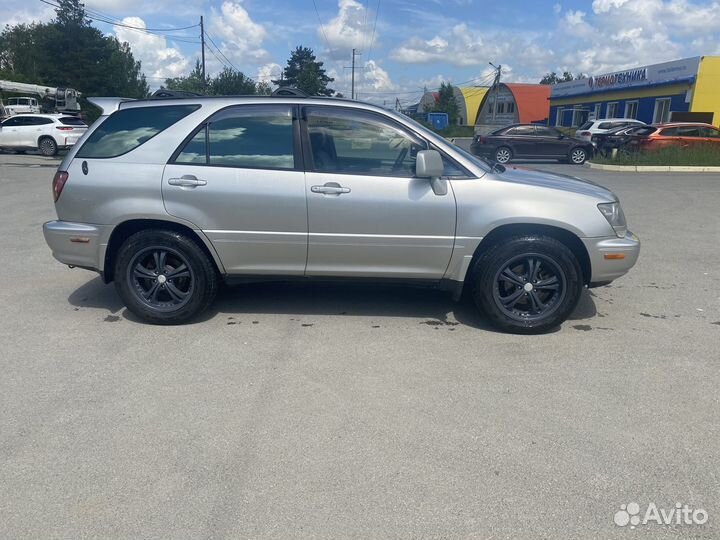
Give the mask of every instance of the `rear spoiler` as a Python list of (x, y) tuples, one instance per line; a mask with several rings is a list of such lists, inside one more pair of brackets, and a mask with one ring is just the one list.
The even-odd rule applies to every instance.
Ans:
[(133, 98), (111, 97), (93, 97), (87, 99), (89, 102), (102, 110), (101, 116), (107, 116), (119, 109), (121, 103), (134, 100)]

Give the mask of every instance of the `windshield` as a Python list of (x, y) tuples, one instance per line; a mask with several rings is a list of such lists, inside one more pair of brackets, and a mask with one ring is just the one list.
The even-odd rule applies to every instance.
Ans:
[[(457, 145), (449, 141), (445, 140), (446, 143), (452, 144), (454, 150), (486, 172), (491, 172), (494, 162), (475, 156)], [(433, 139), (443, 138), (429, 129), (414, 119), (406, 115), (398, 114), (406, 121), (410, 122), (421, 134), (425, 135), (432, 140)]]

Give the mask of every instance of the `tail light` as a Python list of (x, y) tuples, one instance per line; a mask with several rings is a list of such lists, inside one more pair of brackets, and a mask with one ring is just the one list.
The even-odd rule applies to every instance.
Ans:
[(66, 126), (56, 126), (56, 129), (62, 131), (71, 131), (75, 128), (67, 126)]
[(591, 136), (591, 132), (589, 131), (580, 131), (579, 133), (578, 131), (578, 136)]
[(54, 201), (57, 202), (69, 177), (68, 172), (64, 171), (57, 171), (54, 177), (52, 182), (52, 186)]

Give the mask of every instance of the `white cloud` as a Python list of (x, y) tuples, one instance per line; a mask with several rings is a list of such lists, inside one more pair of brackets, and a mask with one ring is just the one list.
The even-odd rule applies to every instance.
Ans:
[(222, 4), (219, 12), (216, 8), (211, 8), (210, 25), (210, 33), (218, 38), (222, 42), (217, 44), (223, 53), (230, 61), (241, 69), (243, 65), (265, 63), (270, 60), (270, 54), (261, 46), (268, 35), (264, 26), (252, 20), (248, 12), (242, 5), (242, 0), (226, 0)]
[[(168, 45), (166, 38), (158, 35), (143, 33), (120, 26), (113, 26), (115, 35), (119, 41), (128, 43), (136, 60), (140, 60), (142, 64), (142, 71), (150, 78), (149, 83), (152, 87), (159, 84), (161, 78), (169, 78), (187, 74), (190, 67), (190, 62), (177, 47)], [(143, 28), (147, 27), (143, 19), (136, 17), (125, 17), (121, 22), (126, 25)]]
[(264, 65), (259, 68), (256, 77), (256, 82), (265, 82), (271, 84), (272, 79), (278, 79), (283, 69), (279, 64), (272, 62)]
[(365, 70), (362, 78), (365, 88), (369, 87), (376, 91), (393, 91), (398, 90), (399, 86), (392, 81), (387, 71), (378, 65), (375, 61), (372, 60), (365, 63)]
[[(360, 3), (355, 0), (338, 0), (338, 14), (328, 22), (317, 28), (318, 38), (327, 43), (330, 48), (329, 55), (335, 59), (349, 57), (352, 48), (358, 49), (358, 51), (368, 53), (364, 48), (370, 48), (373, 37), (374, 15)], [(379, 34), (376, 27), (375, 30), (373, 46), (377, 45)]]

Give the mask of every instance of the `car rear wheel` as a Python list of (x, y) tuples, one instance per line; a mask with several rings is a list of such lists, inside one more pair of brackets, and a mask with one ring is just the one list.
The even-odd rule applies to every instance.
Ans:
[(495, 153), (495, 161), (499, 163), (504, 164), (508, 163), (512, 158), (512, 150), (508, 147), (504, 146), (497, 149)]
[(582, 165), (587, 159), (587, 151), (582, 148), (578, 147), (573, 149), (572, 149), (569, 156), (570, 160), (573, 164)]
[(43, 137), (39, 142), (39, 149), (43, 156), (52, 156), (56, 155), (58, 150), (57, 143), (50, 137)]
[(531, 235), (513, 237), (493, 246), (478, 260), (473, 276), (473, 297), (477, 306), (486, 314), (494, 325), (507, 332), (523, 334), (538, 334), (554, 329), (567, 319), (579, 301), (583, 286), (580, 267), (576, 258), (569, 248), (552, 237)]
[(122, 244), (117, 255), (114, 273), (117, 292), (131, 312), (145, 321), (155, 324), (179, 324), (196, 317), (213, 302), (218, 286), (218, 276), (212, 262), (207, 255), (192, 239), (174, 231), (158, 230), (140, 231), (131, 236)]

